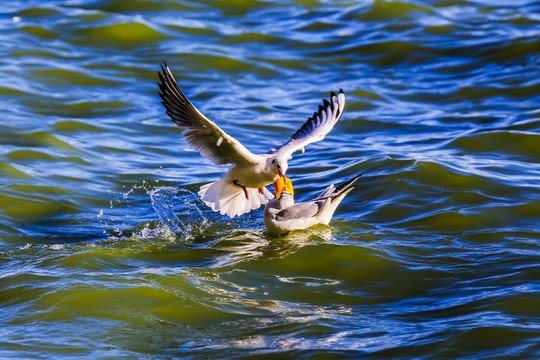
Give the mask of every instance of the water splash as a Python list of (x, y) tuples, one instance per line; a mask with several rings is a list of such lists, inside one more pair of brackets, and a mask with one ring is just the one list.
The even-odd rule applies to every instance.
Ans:
[[(161, 222), (177, 234), (191, 234), (194, 232), (199, 232), (210, 224), (209, 220), (205, 217), (202, 211), (193, 200), (185, 197), (192, 197), (198, 200), (195, 194), (187, 189), (168, 186), (163, 186), (146, 191), (150, 197), (152, 205)], [(179, 209), (175, 209), (174, 200), (178, 195), (184, 195), (183, 202), (185, 206)], [(183, 218), (190, 219), (189, 223), (181, 220), (176, 214), (177, 211)], [(193, 219), (193, 212), (196, 212), (196, 219)]]
[(173, 198), (179, 193), (179, 188), (168, 186), (170, 187), (161, 187), (151, 190), (146, 190), (151, 199), (151, 203), (162, 223), (168, 226), (173, 232), (183, 232), (186, 226), (176, 215), (174, 212)]
[[(122, 237), (128, 239), (134, 237), (140, 239), (158, 238), (180, 240), (186, 242), (199, 235), (212, 224), (204, 214), (199, 205), (202, 203), (196, 194), (184, 188), (171, 186), (157, 186), (144, 181), (140, 184), (133, 185), (124, 192), (117, 193), (114, 199), (110, 200), (110, 208), (102, 208), (96, 215), (98, 222), (105, 226), (103, 233), (108, 234), (110, 239)], [(143, 204), (148, 204), (148, 195), (153, 211), (137, 211), (127, 214), (118, 215), (116, 210), (130, 207), (143, 208)], [(138, 219), (137, 223), (144, 228), (133, 229), (133, 219)]]

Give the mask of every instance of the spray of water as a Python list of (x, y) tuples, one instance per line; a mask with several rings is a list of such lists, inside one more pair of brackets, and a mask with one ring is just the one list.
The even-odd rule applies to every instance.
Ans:
[(152, 206), (163, 224), (168, 226), (173, 231), (179, 233), (184, 231), (186, 226), (178, 217), (174, 212), (174, 207), (173, 200), (179, 192), (179, 188), (168, 186), (170, 187), (160, 187), (146, 191), (150, 197)]
[[(168, 186), (163, 186), (146, 191), (150, 197), (152, 205), (162, 224), (166, 226), (174, 232), (179, 235), (193, 234), (195, 232), (200, 232), (201, 228), (207, 227), (210, 223), (198, 206), (199, 201), (196, 194), (186, 189)], [(184, 206), (179, 209), (175, 209), (174, 202), (175, 198), (183, 198), (183, 202)], [(177, 215), (177, 213), (182, 215), (182, 219), (189, 219), (189, 221), (182, 221)]]
[[(97, 215), (98, 221), (109, 228), (103, 232), (115, 238), (123, 237), (140, 239), (157, 238), (188, 242), (192, 238), (202, 233), (211, 223), (205, 215), (200, 207), (202, 203), (196, 194), (184, 188), (169, 186), (153, 186), (144, 181), (141, 185), (135, 185), (126, 192), (119, 194), (118, 198), (110, 201), (110, 209), (101, 209)], [(129, 229), (134, 225), (127, 223), (119, 224), (118, 220), (124, 217), (115, 215), (118, 210), (126, 209), (126, 203), (132, 203), (134, 195), (139, 207), (145, 202), (144, 192), (150, 197), (150, 202), (157, 217), (158, 223), (149, 218), (143, 229), (132, 233)], [(132, 218), (129, 214), (124, 218)]]

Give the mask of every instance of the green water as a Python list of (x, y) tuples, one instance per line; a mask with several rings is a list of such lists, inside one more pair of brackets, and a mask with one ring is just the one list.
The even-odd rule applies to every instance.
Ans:
[[(0, 10), (0, 293), (0, 358), (170, 358), (215, 359), (241, 358), (320, 359), (535, 359), (540, 353), (540, 190), (540, 3), (533, 1), (434, 0), (430, 1), (208, 0), (7, 1)], [(329, 224), (275, 238), (266, 235), (261, 209), (232, 220), (211, 211), (195, 195), (201, 185), (218, 179), (226, 169), (213, 165), (191, 149), (167, 117), (157, 95), (157, 69), (165, 59), (184, 90), (200, 110), (257, 154), (281, 144), (312, 114), (330, 91), (344, 90), (348, 100), (342, 119), (327, 137), (293, 156), (288, 173), (299, 201), (313, 197), (329, 185), (363, 172), (356, 189), (347, 196)]]

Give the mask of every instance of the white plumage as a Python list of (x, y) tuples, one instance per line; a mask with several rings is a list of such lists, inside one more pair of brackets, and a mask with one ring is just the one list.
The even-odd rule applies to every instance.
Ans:
[(338, 94), (331, 93), (330, 101), (324, 100), (317, 111), (285, 143), (265, 154), (253, 154), (237, 140), (226, 133), (197, 109), (182, 92), (167, 65), (164, 62), (159, 73), (159, 94), (166, 112), (174, 123), (184, 129), (183, 134), (188, 144), (202, 155), (216, 164), (231, 164), (229, 171), (221, 180), (202, 186), (199, 192), (202, 200), (212, 209), (230, 217), (243, 214), (264, 205), (274, 196), (264, 187), (285, 174), (288, 167), (288, 161), (293, 153), (311, 143), (322, 140), (340, 119), (345, 103), (345, 95), (341, 89)]

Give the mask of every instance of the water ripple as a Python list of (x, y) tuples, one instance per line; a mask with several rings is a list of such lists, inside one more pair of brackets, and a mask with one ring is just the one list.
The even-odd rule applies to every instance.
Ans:
[[(430, 2), (322, 0), (247, 1), (57, 0), (46, 2), (10, 1), (0, 9), (0, 93), (3, 124), (0, 141), (0, 267), (0, 357), (146, 357), (237, 358), (246, 356), (356, 358), (535, 358), (539, 349), (538, 257), (540, 200), (538, 186), (540, 176), (539, 117), (540, 8), (537, 1), (434, 0)], [(327, 137), (291, 159), (289, 173), (299, 200), (310, 198), (332, 183), (364, 172), (355, 189), (340, 206), (329, 227), (321, 226), (277, 238), (267, 237), (259, 211), (231, 220), (210, 211), (195, 195), (201, 185), (221, 177), (223, 170), (204, 160), (188, 146), (163, 111), (156, 93), (157, 68), (166, 59), (185, 92), (200, 110), (255, 152), (264, 152), (286, 140), (330, 92), (343, 88), (348, 98), (343, 118)]]

